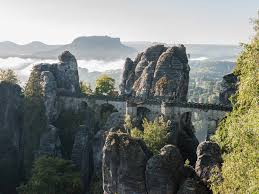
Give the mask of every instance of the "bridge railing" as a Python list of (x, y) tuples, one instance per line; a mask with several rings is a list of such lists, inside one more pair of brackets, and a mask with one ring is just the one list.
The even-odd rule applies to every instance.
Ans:
[[(220, 104), (200, 103), (190, 102), (186, 102), (174, 100), (169, 100), (164, 97), (153, 97), (148, 99), (139, 97), (123, 96), (115, 96), (97, 95), (90, 95), (81, 94), (73, 97), (84, 98), (98, 100), (113, 101), (117, 101), (121, 102), (125, 101), (130, 102), (137, 104), (141, 103), (146, 104), (163, 104), (167, 106), (178, 107), (194, 108), (206, 110), (215, 110), (228, 111), (228, 112), (232, 110), (232, 108), (233, 107)], [(70, 96), (68, 95), (63, 95), (66, 96)]]

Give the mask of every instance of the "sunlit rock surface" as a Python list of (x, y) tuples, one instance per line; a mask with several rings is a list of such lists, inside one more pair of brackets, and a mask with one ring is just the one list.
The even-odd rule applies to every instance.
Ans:
[(148, 48), (142, 53), (138, 54), (138, 55), (134, 61), (128, 58), (126, 59), (122, 76), (122, 81), (120, 87), (121, 94), (125, 95), (129, 95), (136, 96), (144, 98), (156, 97), (156, 96), (160, 97), (177, 99), (183, 101), (187, 100), (188, 85), (189, 79), (189, 74), (190, 68), (188, 64), (188, 60), (185, 47), (182, 45), (170, 47), (169, 48), (162, 45), (156, 45)]

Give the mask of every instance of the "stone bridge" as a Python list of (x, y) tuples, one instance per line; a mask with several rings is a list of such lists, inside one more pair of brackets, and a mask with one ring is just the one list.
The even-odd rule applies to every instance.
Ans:
[(231, 107), (218, 104), (208, 104), (187, 102), (165, 101), (161, 98), (145, 100), (144, 99), (136, 98), (115, 97), (103, 96), (84, 96), (86, 97), (75, 98), (65, 97), (61, 97), (67, 100), (66, 101), (63, 106), (68, 106), (67, 109), (71, 105), (75, 106), (73, 101), (78, 100), (87, 103), (88, 106), (94, 109), (97, 107), (108, 106), (114, 111), (121, 113), (121, 115), (130, 115), (131, 118), (142, 118), (146, 117), (147, 119), (151, 120), (162, 115), (171, 120), (178, 121), (184, 113), (196, 113), (202, 115), (202, 119), (203, 118), (208, 130), (208, 136), (215, 132), (218, 122), (223, 118), (224, 118), (226, 113), (231, 111), (233, 109)]

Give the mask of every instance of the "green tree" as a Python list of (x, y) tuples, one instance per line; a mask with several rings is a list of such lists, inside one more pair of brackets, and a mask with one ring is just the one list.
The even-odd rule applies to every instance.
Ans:
[(96, 82), (96, 86), (95, 93), (99, 95), (99, 94), (106, 95), (110, 95), (114, 93), (115, 84), (115, 80), (112, 78), (106, 75), (102, 75), (98, 78), (97, 78)]
[(258, 152), (259, 148), (259, 73), (258, 69), (259, 65), (259, 41), (256, 37), (251, 43), (243, 46), (243, 50), (237, 61), (237, 65), (234, 71), (235, 75), (237, 75), (239, 80), (238, 89), (235, 95), (232, 99), (233, 105), (233, 111), (229, 114), (227, 116), (225, 120), (221, 122), (218, 130), (213, 138), (221, 147), (223, 151), (223, 158), (224, 162), (221, 171), (222, 178), (218, 179), (216, 175), (211, 178), (212, 183), (211, 187), (214, 193), (259, 193), (259, 164), (258, 166), (259, 156)]
[(17, 189), (20, 194), (75, 194), (82, 193), (82, 185), (80, 175), (76, 168), (71, 161), (51, 157), (43, 156), (35, 161), (34, 166), (32, 172), (32, 176), (26, 185), (22, 185)]
[(18, 82), (17, 76), (16, 75), (14, 71), (10, 69), (4, 70), (0, 69), (0, 80), (15, 84), (19, 83)]
[(89, 95), (93, 94), (93, 92), (89, 83), (88, 85), (86, 82), (82, 81), (80, 81), (80, 89), (83, 94)]
[(160, 118), (156, 118), (153, 122), (146, 119), (144, 119), (143, 124), (144, 131), (143, 132), (137, 129), (138, 128), (133, 128), (131, 131), (131, 136), (134, 137), (142, 138), (146, 144), (149, 149), (155, 154), (159, 153), (160, 149), (166, 144), (166, 136), (168, 131), (167, 124), (164, 120), (163, 117), (158, 117)]
[(43, 100), (43, 93), (42, 88), (40, 82), (40, 74), (36, 71), (32, 71), (32, 72), (28, 81), (26, 84), (24, 91), (24, 106), (23, 127), (24, 131), (23, 132), (25, 141), (24, 142), (24, 158), (25, 176), (29, 176), (32, 166), (34, 159), (35, 151), (39, 147), (40, 138), (42, 133), (47, 130), (47, 119), (45, 111), (45, 108)]

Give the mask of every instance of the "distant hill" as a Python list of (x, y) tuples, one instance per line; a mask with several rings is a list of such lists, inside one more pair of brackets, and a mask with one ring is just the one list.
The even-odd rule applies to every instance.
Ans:
[(136, 49), (132, 48), (121, 43), (120, 38), (113, 38), (106, 36), (90, 36), (88, 37), (79, 37), (72, 41), (72, 43), (65, 45), (47, 45), (41, 42), (34, 42), (24, 45), (19, 45), (12, 42), (0, 42), (0, 57), (19, 57), (26, 58), (30, 57), (33, 58), (50, 59), (54, 59), (61, 53), (65, 50), (68, 50), (75, 55), (77, 59), (83, 59), (88, 60), (92, 59), (105, 60), (113, 60), (123, 58), (130, 56), (134, 56), (136, 53)]
[(4, 41), (6, 42), (0, 42), (0, 57), (4, 58), (9, 57), (24, 57), (31, 56), (36, 52), (42, 52), (52, 50), (57, 48), (61, 46), (59, 45), (48, 45), (38, 41), (35, 41), (28, 44), (22, 45), (17, 44), (9, 41)]

